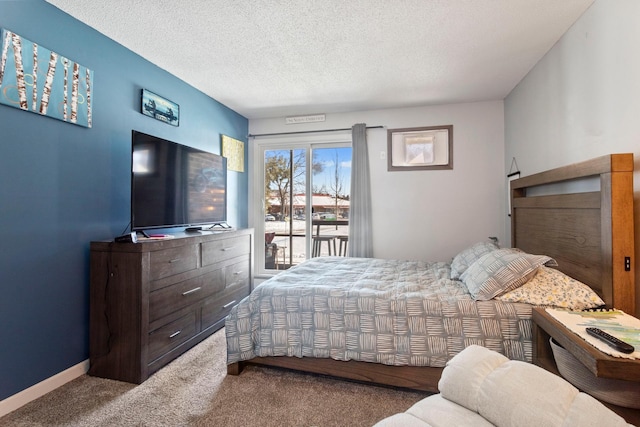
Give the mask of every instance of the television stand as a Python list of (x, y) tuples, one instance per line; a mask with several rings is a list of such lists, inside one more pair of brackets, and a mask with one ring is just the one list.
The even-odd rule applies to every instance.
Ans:
[(221, 233), (176, 233), (176, 238), (113, 244), (111, 240), (90, 243), (89, 375), (136, 383), (141, 383), (158, 370), (224, 326), (226, 317), (234, 305), (249, 294), (252, 288), (253, 266), (253, 229), (245, 229)]

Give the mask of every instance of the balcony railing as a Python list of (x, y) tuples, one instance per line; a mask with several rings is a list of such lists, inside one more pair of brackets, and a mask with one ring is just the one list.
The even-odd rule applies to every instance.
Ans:
[[(306, 249), (306, 224), (304, 220), (293, 220), (291, 224), (287, 221), (265, 221), (265, 233), (276, 233), (265, 255), (265, 267), (283, 270), (300, 263), (314, 255), (313, 236), (334, 236), (336, 241), (330, 241), (321, 242), (316, 252), (315, 256), (339, 255), (341, 243), (339, 239), (348, 236), (348, 220), (342, 219), (338, 220), (313, 220), (311, 247)], [(342, 241), (343, 252), (346, 253), (346, 241)]]

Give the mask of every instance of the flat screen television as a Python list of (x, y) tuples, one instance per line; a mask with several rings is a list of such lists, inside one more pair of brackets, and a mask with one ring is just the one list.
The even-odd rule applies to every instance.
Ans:
[(133, 130), (132, 135), (131, 223), (133, 231), (156, 228), (212, 226), (220, 224), (226, 226), (227, 188), (227, 169), (226, 158), (218, 155)]

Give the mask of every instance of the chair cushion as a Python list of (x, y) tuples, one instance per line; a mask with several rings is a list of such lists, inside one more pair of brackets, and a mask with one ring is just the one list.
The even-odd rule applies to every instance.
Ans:
[(472, 427), (492, 427), (493, 425), (476, 412), (473, 412), (451, 401), (444, 398), (439, 394), (428, 397), (418, 402), (411, 407), (406, 412), (424, 421), (429, 425), (435, 427), (448, 427), (452, 426), (461, 427), (467, 426)]
[(402, 413), (395, 414), (380, 421), (372, 427), (435, 427), (429, 425), (427, 422), (405, 412), (404, 412)]
[(480, 346), (474, 345), (468, 347), (449, 361), (443, 372), (438, 384), (438, 388), (444, 397), (473, 411), (478, 412), (479, 395), (481, 384), (490, 373), (499, 366), (508, 361), (509, 359), (503, 355)]
[(543, 426), (561, 426), (566, 418), (572, 403), (580, 391), (562, 378), (534, 365), (519, 361), (511, 361), (501, 365), (488, 375), (481, 386), (479, 394), (479, 413), (486, 419), (498, 426), (538, 427)]
[(522, 427), (583, 425), (580, 420), (585, 420), (592, 416), (601, 423), (592, 425), (623, 426), (627, 425), (623, 419), (596, 400), (583, 398), (578, 389), (562, 378), (532, 364), (507, 359), (506, 357), (484, 347), (473, 345), (464, 350), (449, 361), (440, 379), (439, 386), (442, 397), (481, 415), (484, 419), (497, 426), (515, 426)]
[(562, 378), (534, 365), (519, 361), (513, 361), (498, 353), (483, 347), (472, 344), (449, 361), (439, 382), (440, 394), (430, 396), (416, 403), (404, 413), (394, 415), (379, 422), (374, 427), (410, 427), (417, 426), (446, 427), (453, 426), (486, 427), (490, 426), (507, 427), (546, 427), (599, 426), (628, 427), (626, 421), (592, 397), (581, 392)]
[(631, 426), (623, 418), (615, 414), (593, 397), (585, 393), (579, 393), (571, 406), (569, 413), (562, 426), (563, 427), (581, 426), (582, 427), (599, 427), (603, 426), (612, 427), (626, 427)]

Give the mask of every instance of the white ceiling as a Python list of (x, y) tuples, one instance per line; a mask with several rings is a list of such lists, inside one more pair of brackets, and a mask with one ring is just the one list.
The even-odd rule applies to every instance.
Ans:
[(172, 0), (46, 0), (249, 119), (503, 99), (588, 7), (595, 0), (192, 0), (188, 1)]

